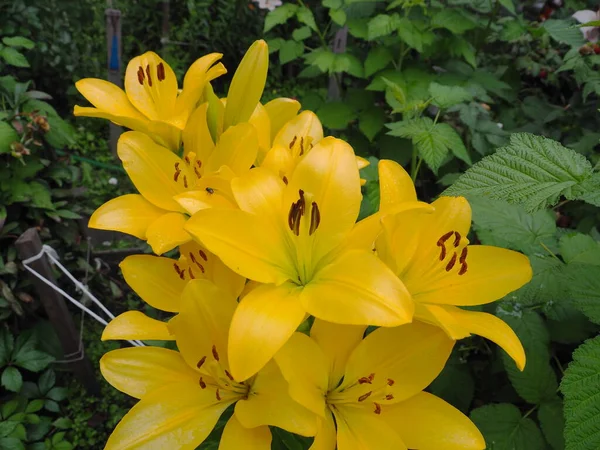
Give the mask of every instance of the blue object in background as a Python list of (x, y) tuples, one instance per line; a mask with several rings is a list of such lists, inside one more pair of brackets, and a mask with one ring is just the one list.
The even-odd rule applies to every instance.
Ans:
[(109, 65), (109, 70), (115, 71), (119, 71), (120, 69), (119, 65), (118, 48), (118, 38), (116, 34), (112, 37), (111, 50)]

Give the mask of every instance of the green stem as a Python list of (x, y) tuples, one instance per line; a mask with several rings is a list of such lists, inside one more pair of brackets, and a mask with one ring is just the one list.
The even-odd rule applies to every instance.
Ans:
[(538, 405), (536, 405), (533, 407), (528, 411), (527, 411), (523, 417), (523, 419), (527, 418), (530, 414), (531, 415), (536, 409), (537, 411)]
[[(322, 33), (319, 28), (317, 24), (315, 30), (320, 40), (322, 45), (324, 48), (328, 48), (328, 46), (323, 33)], [(297, 0), (297, 1), (300, 6), (310, 10), (305, 4), (303, 0)]]
[(560, 362), (560, 361), (556, 355), (557, 354), (553, 354), (552, 356), (559, 369), (559, 370), (564, 377), (564, 373), (565, 373), (561, 363)]
[(439, 117), (441, 113), (441, 108), (439, 108), (437, 112), (434, 120), (433, 125), (437, 125), (436, 124), (438, 121)]

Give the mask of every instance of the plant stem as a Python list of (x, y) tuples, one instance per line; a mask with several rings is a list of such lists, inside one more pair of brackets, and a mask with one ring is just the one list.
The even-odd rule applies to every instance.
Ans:
[(433, 125), (435, 126), (438, 120), (441, 113), (441, 108), (438, 108), (438, 110), (434, 119)]
[[(320, 40), (323, 47), (324, 48), (328, 48), (328, 46), (324, 36), (324, 33), (321, 32), (318, 26), (317, 24), (315, 30)], [(302, 7), (307, 9), (310, 10), (305, 4), (303, 0), (297, 0), (298, 4)]]
[(538, 405), (536, 405), (533, 407), (528, 411), (527, 411), (523, 417), (523, 419), (527, 418), (530, 414), (531, 415), (536, 409), (537, 411)]

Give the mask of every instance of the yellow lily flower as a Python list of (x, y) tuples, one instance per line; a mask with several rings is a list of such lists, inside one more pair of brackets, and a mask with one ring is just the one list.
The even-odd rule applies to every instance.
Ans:
[[(179, 247), (180, 255), (178, 260), (150, 255), (130, 255), (119, 264), (125, 281), (142, 300), (156, 309), (173, 313), (180, 313), (182, 293), (189, 282), (196, 279), (209, 280), (233, 298), (238, 298), (245, 288), (245, 279), (224, 265), (221, 260), (205, 248), (191, 241)], [(175, 340), (165, 322), (151, 318), (138, 311), (128, 311), (119, 315), (106, 326), (102, 335), (102, 340)]]
[(245, 175), (232, 181), (232, 191), (241, 210), (214, 208), (198, 211), (186, 224), (185, 229), (241, 276), (264, 284), (254, 289), (243, 298), (233, 318), (229, 343), (229, 354), (232, 373), (236, 379), (246, 380), (266, 364), (288, 339), (308, 314), (337, 323), (395, 326), (412, 321), (413, 305), (409, 293), (397, 277), (368, 250), (346, 248), (344, 242), (351, 232), (359, 212), (361, 197), (358, 168), (352, 148), (346, 142), (333, 138), (326, 138), (319, 142), (297, 165), (287, 185), (277, 176), (265, 168), (254, 168)]
[(100, 369), (105, 379), (117, 389), (140, 400), (123, 418), (112, 433), (106, 445), (105, 450), (148, 449), (194, 449), (204, 441), (216, 424), (221, 414), (230, 406), (235, 404), (234, 413), (225, 428), (220, 446), (220, 450), (236, 450), (250, 448), (260, 450), (270, 450), (271, 436), (268, 426), (276, 426), (300, 435), (313, 436), (317, 430), (317, 417), (289, 396), (287, 383), (273, 361), (251, 379), (244, 382), (236, 382), (231, 375), (227, 359), (227, 338), (230, 321), (237, 305), (236, 299), (207, 280), (194, 280), (188, 283), (182, 294), (180, 314), (170, 321), (169, 327), (175, 336), (180, 352), (156, 347), (138, 347), (115, 350), (104, 355), (100, 362)]
[[(414, 209), (395, 214), (389, 214), (383, 218), (383, 232), (377, 240), (376, 248), (379, 256), (397, 275), (405, 284), (416, 304), (415, 319), (442, 327), (455, 340), (475, 334), (482, 336), (498, 344), (513, 358), (520, 369), (525, 367), (525, 352), (515, 332), (504, 322), (492, 314), (462, 309), (458, 306), (472, 306), (490, 303), (501, 298), (529, 282), (532, 276), (532, 270), (528, 258), (521, 253), (497, 247), (481, 245), (470, 245), (467, 237), (471, 224), (471, 207), (464, 197), (442, 197), (432, 203), (433, 211)], [(412, 189), (408, 184), (385, 175), (380, 180), (382, 187), (382, 201), (391, 208), (405, 201), (407, 191)], [(389, 170), (388, 175), (397, 175), (399, 171)]]
[(215, 64), (223, 55), (214, 53), (204, 56), (192, 64), (184, 77), (183, 88), (179, 94), (176, 76), (170, 66), (154, 52), (148, 52), (132, 59), (128, 64), (125, 75), (125, 92), (115, 85), (104, 80), (87, 78), (76, 82), (76, 89), (95, 107), (86, 107), (74, 106), (74, 116), (97, 117), (107, 119), (116, 124), (147, 134), (160, 144), (174, 151), (180, 148), (181, 133), (185, 127), (189, 117), (200, 100), (206, 84), (227, 71), (221, 63)]
[[(200, 209), (215, 206), (236, 208), (230, 189), (230, 179), (248, 170), (254, 162), (258, 149), (256, 134), (252, 126), (243, 123), (230, 128), (224, 133), (218, 145), (202, 161), (194, 151), (189, 152), (182, 158), (154, 142), (147, 136), (139, 132), (127, 132), (122, 135), (118, 143), (118, 153), (126, 171), (140, 194), (129, 194), (112, 199), (96, 210), (90, 219), (89, 226), (93, 228), (120, 231), (148, 241), (154, 252), (159, 255), (191, 240), (191, 236), (183, 228), (188, 214), (192, 214)], [(196, 149), (200, 142), (192, 139), (190, 134), (189, 149)]]
[(418, 449), (423, 450), (480, 450), (486, 447), (483, 437), (474, 424), (457, 409), (432, 394), (422, 392), (441, 372), (455, 343), (439, 328), (418, 322), (393, 328), (379, 328), (363, 339), (365, 327), (337, 325), (315, 319), (309, 336), (296, 332), (274, 358), (289, 384), (289, 391), (292, 398), (320, 417), (320, 427), (310, 450), (361, 450), (365, 449), (394, 450)]

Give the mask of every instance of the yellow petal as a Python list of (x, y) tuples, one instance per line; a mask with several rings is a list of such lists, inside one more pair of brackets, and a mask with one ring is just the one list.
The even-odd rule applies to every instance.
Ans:
[(290, 432), (304, 436), (314, 436), (317, 431), (317, 417), (307, 409), (294, 401), (288, 392), (288, 384), (282, 375), (280, 370), (272, 360), (257, 374), (251, 388), (251, 392), (247, 399), (239, 400), (235, 406), (235, 414), (244, 427), (251, 428), (268, 425), (275, 426)]
[(521, 253), (497, 247), (475, 245), (468, 247), (468, 255), (466, 259), (468, 270), (462, 275), (458, 275), (459, 271), (453, 270), (427, 283), (425, 278), (420, 282), (415, 282), (412, 274), (407, 284), (416, 301), (424, 303), (430, 303), (456, 305), (478, 305), (488, 303), (499, 299), (530, 281), (532, 276), (532, 270), (528, 258)]
[(269, 116), (264, 106), (259, 102), (247, 123), (251, 124), (255, 129), (257, 134), (259, 146), (259, 154), (256, 159), (258, 160), (269, 150), (271, 146), (271, 135), (270, 131), (271, 127)]
[[(186, 164), (176, 155), (166, 148), (158, 145), (147, 136), (138, 132), (125, 132), (118, 141), (118, 154), (126, 171), (139, 192), (149, 201), (158, 207), (172, 211), (182, 211), (181, 207), (172, 197), (187, 190), (185, 184), (191, 187), (196, 178), (195, 174), (189, 170)], [(179, 175), (175, 177), (176, 170), (180, 171)]]
[(204, 164), (208, 159), (214, 149), (215, 145), (211, 136), (207, 121), (207, 115), (208, 103), (202, 103), (191, 115), (188, 120), (182, 136), (184, 147), (184, 152), (186, 155), (190, 152), (194, 152), (198, 161)]
[(401, 281), (378, 259), (369, 251), (353, 250), (342, 254), (334, 261), (317, 272), (301, 294), (301, 301), (307, 312), (319, 318), (330, 322), (353, 325), (397, 326), (412, 321), (414, 306), (411, 296)]
[(103, 376), (113, 387), (135, 398), (140, 398), (169, 384), (184, 383), (196, 383), (198, 378), (195, 371), (190, 368), (178, 352), (164, 348), (147, 346), (143, 347), (124, 348), (111, 351), (102, 356), (100, 360), (100, 369)]
[(148, 255), (132, 255), (125, 258), (120, 264), (124, 279), (131, 288), (147, 303), (153, 307), (164, 311), (173, 312), (179, 312), (180, 304), (180, 297), (187, 282), (185, 278), (181, 278), (175, 266), (177, 261), (167, 258)]
[(146, 133), (158, 144), (174, 152), (178, 152), (181, 144), (182, 130), (171, 123), (160, 120), (152, 120), (148, 122)]
[(132, 105), (124, 91), (117, 86), (107, 81), (99, 79), (86, 78), (76, 82), (75, 86), (80, 93), (93, 105), (100, 111), (116, 116), (121, 116), (141, 121), (147, 120), (145, 116), (142, 114)]
[(81, 107), (76, 105), (74, 108), (74, 115), (77, 117), (90, 117), (107, 119), (116, 124), (139, 132), (149, 133), (149, 121), (145, 118), (141, 119), (117, 115), (100, 109), (89, 107)]
[(156, 254), (160, 255), (174, 248), (191, 240), (191, 236), (185, 231), (184, 226), (186, 222), (186, 216), (177, 212), (172, 212), (163, 215), (149, 225), (146, 234), (148, 243)]
[(295, 161), (289, 148), (281, 146), (276, 146), (268, 150), (260, 164), (261, 167), (269, 170), (282, 179), (288, 180), (295, 166)]
[(262, 426), (254, 428), (246, 428), (242, 426), (234, 414), (228, 421), (224, 429), (219, 445), (218, 450), (270, 450), (272, 438), (271, 433), (268, 426)]
[(316, 319), (313, 324), (310, 332), (311, 338), (316, 341), (329, 360), (329, 391), (337, 387), (344, 374), (346, 363), (351, 353), (354, 349), (361, 341), (367, 326), (361, 326), (341, 325)]
[(510, 326), (494, 315), (482, 312), (463, 310), (459, 308), (448, 306), (443, 307), (450, 313), (457, 323), (472, 333), (486, 338), (494, 342), (502, 348), (513, 359), (520, 370), (524, 369), (526, 361), (525, 351), (519, 339)]
[(167, 212), (155, 206), (146, 200), (143, 196), (136, 194), (127, 194), (110, 200), (98, 208), (91, 216), (88, 227), (97, 229), (119, 231), (139, 238), (145, 240), (148, 224), (154, 221)]
[[(367, 336), (356, 348), (348, 360), (342, 388), (352, 385), (360, 378), (374, 373), (375, 379), (383, 380), (390, 379), (395, 381), (390, 388), (396, 402), (410, 397), (421, 391), (437, 377), (443, 368), (449, 356), (454, 345), (454, 341), (447, 336), (445, 332), (436, 327), (419, 322), (413, 323), (393, 328), (379, 328)], [(392, 345), (403, 342), (411, 345)]]
[(299, 301), (299, 288), (291, 283), (286, 283), (279, 286), (269, 285), (263, 285), (253, 290), (242, 299), (233, 317), (229, 339), (229, 361), (232, 375), (238, 380), (246, 380), (259, 371), (281, 348), (304, 319), (306, 314)]
[(318, 431), (313, 443), (309, 450), (335, 450), (337, 438), (335, 425), (332, 414), (328, 409), (325, 418), (320, 420)]
[(170, 333), (166, 323), (162, 321), (151, 318), (138, 311), (128, 311), (121, 314), (111, 321), (105, 328), (102, 334), (102, 340), (121, 340), (119, 339), (129, 340), (133, 339), (138, 340), (174, 340), (175, 338)]
[(284, 125), (295, 117), (300, 109), (301, 105), (298, 101), (288, 98), (277, 98), (265, 104), (264, 106), (268, 114), (270, 121), (271, 141), (273, 141), (275, 137)]
[(232, 180), (231, 185), (237, 203), (242, 210), (256, 215), (261, 216), (270, 221), (274, 229), (281, 230), (280, 222), (282, 214), (282, 197), (285, 185), (278, 176), (263, 168), (254, 168), (241, 177)]
[(215, 359), (215, 351), (222, 365), (227, 365), (227, 343), (229, 328), (237, 303), (235, 299), (211, 282), (203, 279), (197, 279), (189, 282), (183, 292), (181, 299), (181, 313), (171, 320), (169, 327), (175, 336), (179, 350), (190, 366), (195, 367), (201, 359), (205, 357), (209, 360)]
[(306, 143), (305, 147), (316, 144), (323, 139), (323, 129), (321, 123), (316, 114), (311, 111), (303, 111), (302, 113), (288, 121), (280, 130), (274, 138), (272, 146), (281, 146), (285, 148), (291, 148), (291, 143), (297, 140), (303, 139)]
[(182, 382), (170, 384), (161, 389), (149, 393), (126, 414), (111, 435), (104, 450), (129, 450), (133, 449), (156, 450), (174, 449), (193, 450), (205, 440), (216, 424), (220, 416), (230, 403), (217, 402), (214, 391), (207, 389), (201, 389), (196, 382)]
[(398, 434), (382, 419), (380, 415), (375, 414), (372, 406), (337, 405), (337, 407), (334, 411), (337, 427), (337, 438), (338, 450), (361, 450), (365, 449), (390, 450), (407, 450), (406, 446)]
[(293, 334), (287, 342), (275, 356), (275, 360), (288, 383), (290, 396), (297, 402), (320, 417), (325, 418), (325, 411), (326, 407), (325, 398), (328, 391), (330, 362), (325, 354), (316, 341), (299, 332)]
[(266, 79), (269, 61), (268, 46), (264, 40), (258, 40), (253, 43), (244, 56), (234, 75), (228, 92), (224, 120), (224, 129), (242, 122), (247, 122), (254, 111), (262, 95)]
[(237, 273), (247, 278), (265, 283), (281, 283), (288, 279), (293, 271), (284, 246), (285, 242), (278, 237), (283, 234), (273, 227), (265, 219), (240, 210), (229, 210), (205, 209), (198, 212), (186, 222), (185, 229), (212, 252), (219, 256), (224, 263)]
[(126, 69), (125, 80), (125, 90), (129, 99), (134, 106), (147, 117), (152, 120), (164, 118), (169, 118), (173, 116), (177, 92), (177, 79), (171, 67), (154, 52), (148, 52), (134, 58), (130, 61)]
[(317, 204), (320, 215), (320, 223), (312, 236), (312, 259), (317, 262), (332, 249), (341, 243), (352, 229), (358, 215), (362, 198), (358, 170), (356, 164), (353, 150), (348, 144), (341, 140), (329, 137), (323, 140), (301, 159), (294, 172), (284, 193), (284, 205), (291, 205), (298, 200), (299, 190), (303, 190)]
[(215, 207), (232, 209), (237, 207), (232, 203), (216, 189), (213, 188), (205, 189), (189, 191), (177, 195), (173, 197), (185, 210), (188, 214), (192, 215), (201, 210)]
[(452, 315), (451, 310), (452, 306), (445, 305), (423, 304), (417, 303), (416, 306), (414, 319), (442, 328), (448, 335), (451, 339), (458, 340), (470, 336), (470, 331), (462, 326), (454, 315)]
[(473, 422), (466, 416), (448, 403), (429, 393), (421, 392), (403, 402), (389, 406), (384, 406), (381, 416), (391, 427), (396, 430), (408, 447), (421, 450), (482, 450), (487, 448), (483, 437)]
[(410, 175), (406, 172), (402, 166), (395, 162), (390, 160), (380, 160), (378, 166), (380, 190), (380, 203), (379, 210), (385, 212), (399, 203), (410, 202), (417, 202), (417, 197), (415, 187)]
[(215, 172), (223, 166), (227, 166), (238, 176), (249, 170), (255, 161), (258, 150), (258, 139), (255, 128), (247, 123), (241, 123), (227, 129), (220, 137), (219, 141), (208, 159), (204, 168), (205, 173)]

